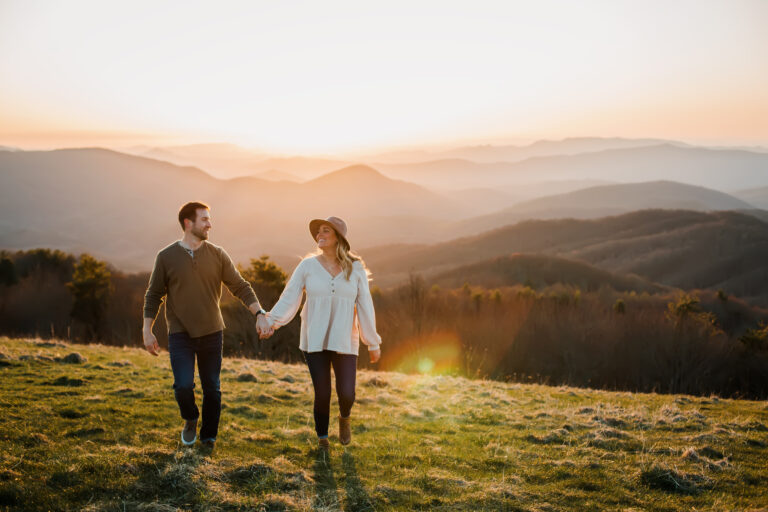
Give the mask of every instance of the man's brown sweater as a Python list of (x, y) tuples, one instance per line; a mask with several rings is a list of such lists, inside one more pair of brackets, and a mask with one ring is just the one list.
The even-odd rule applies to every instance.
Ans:
[(229, 256), (222, 248), (206, 241), (195, 251), (193, 257), (177, 241), (160, 251), (157, 255), (144, 300), (144, 317), (154, 319), (165, 296), (165, 312), (169, 333), (186, 332), (193, 338), (203, 336), (224, 329), (225, 325), (221, 313), (219, 305), (222, 283), (226, 285), (231, 292), (247, 306), (259, 301), (250, 284), (242, 278)]

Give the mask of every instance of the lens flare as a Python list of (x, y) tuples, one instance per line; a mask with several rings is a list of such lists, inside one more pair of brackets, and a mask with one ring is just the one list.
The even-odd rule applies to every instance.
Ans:
[(433, 369), (435, 365), (434, 361), (429, 358), (425, 357), (425, 358), (420, 359), (417, 365), (417, 368), (420, 373), (430, 373)]
[(394, 351), (389, 353), (385, 352), (382, 359), (382, 369), (407, 373), (417, 373), (426, 375), (457, 374), (461, 372), (461, 345), (458, 335), (453, 332), (441, 331), (414, 337), (404, 341)]

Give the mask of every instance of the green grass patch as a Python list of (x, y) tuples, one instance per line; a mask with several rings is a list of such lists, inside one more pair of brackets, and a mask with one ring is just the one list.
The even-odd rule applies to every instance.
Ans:
[(467, 380), (463, 378), (360, 371), (352, 423), (353, 443), (345, 448), (338, 444), (336, 422), (331, 418), (331, 451), (317, 451), (312, 416), (312, 386), (305, 366), (226, 358), (222, 373), (223, 406), (219, 440), (213, 452), (179, 445), (181, 422), (173, 396), (171, 372), (167, 354), (155, 359), (142, 350), (0, 338), (4, 365), (0, 366), (2, 421), (0, 432), (0, 510), (507, 510), (511, 511), (744, 509), (768, 507), (765, 449), (768, 444), (768, 407), (762, 402), (666, 395), (604, 392), (594, 390)]

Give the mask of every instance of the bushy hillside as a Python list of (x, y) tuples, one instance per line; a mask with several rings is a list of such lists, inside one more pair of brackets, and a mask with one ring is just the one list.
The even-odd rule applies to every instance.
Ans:
[(764, 488), (768, 478), (763, 455), (768, 442), (768, 409), (763, 402), (592, 391), (584, 389), (476, 381), (452, 377), (359, 371), (352, 444), (344, 450), (333, 435), (330, 453), (316, 451), (311, 416), (311, 387), (305, 367), (236, 359), (225, 359), (222, 382), (224, 407), (218, 445), (213, 452), (179, 446), (180, 423), (172, 393), (167, 353), (156, 359), (139, 350), (1, 338), (0, 367), (4, 420), (0, 438), (0, 506), (10, 510), (439, 510), (505, 510), (538, 511), (632, 509), (640, 510), (742, 509), (768, 506)]
[(607, 287), (617, 291), (658, 292), (668, 289), (638, 277), (616, 275), (581, 262), (551, 256), (523, 254), (514, 254), (459, 267), (435, 276), (430, 281), (443, 287), (456, 288), (466, 283), (488, 288), (495, 288), (520, 284), (536, 288), (559, 284), (576, 287), (581, 290), (594, 291), (602, 287)]

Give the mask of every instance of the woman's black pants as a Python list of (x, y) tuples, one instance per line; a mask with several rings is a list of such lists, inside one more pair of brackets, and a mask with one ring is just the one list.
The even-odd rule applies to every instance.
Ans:
[(328, 435), (328, 430), (330, 411), (331, 387), (331, 366), (335, 375), (336, 381), (336, 389), (341, 417), (349, 417), (355, 398), (357, 356), (352, 354), (344, 354), (326, 350), (321, 352), (304, 352), (304, 357), (309, 369), (315, 393), (314, 406), (314, 413), (315, 427), (318, 437), (324, 437)]

